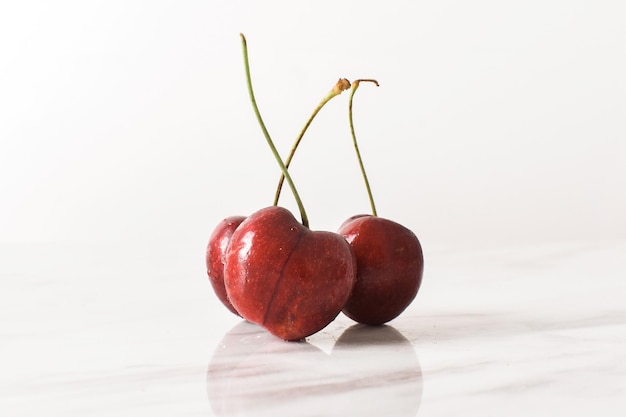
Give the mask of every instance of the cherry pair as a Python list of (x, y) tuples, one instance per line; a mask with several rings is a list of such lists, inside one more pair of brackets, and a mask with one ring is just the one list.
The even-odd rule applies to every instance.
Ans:
[[(371, 202), (373, 214), (353, 216), (341, 225), (337, 233), (310, 230), (306, 213), (287, 168), (304, 133), (317, 113), (325, 103), (351, 86), (347, 80), (341, 79), (315, 110), (296, 141), (286, 162), (282, 161), (266, 129), (257, 107), (251, 83), (245, 36), (241, 35), (248, 88), (253, 108), (265, 137), (281, 169), (282, 173), (273, 206), (264, 208), (247, 217), (239, 216), (228, 217), (218, 224), (210, 238), (206, 254), (207, 273), (216, 294), (225, 306), (248, 321), (261, 325), (273, 334), (285, 340), (300, 340), (317, 332), (327, 326), (341, 311), (357, 322), (372, 325), (384, 324), (403, 312), (416, 296), (422, 280), (423, 258), (421, 246), (415, 234), (402, 225), (377, 216), (371, 193), (356, 141), (352, 120), (352, 98), (360, 82), (374, 80), (358, 80), (353, 83), (349, 109), (351, 131), (356, 151)], [(283, 179), (287, 180), (297, 202), (302, 219), (301, 224), (287, 209), (277, 206)]]

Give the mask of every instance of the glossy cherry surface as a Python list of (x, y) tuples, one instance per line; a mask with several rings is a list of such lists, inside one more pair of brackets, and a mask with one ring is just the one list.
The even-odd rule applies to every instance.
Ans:
[(229, 299), (241, 316), (251, 322), (261, 325), (275, 335), (286, 340), (298, 340), (317, 332), (330, 323), (341, 311), (351, 292), (356, 279), (356, 260), (353, 252), (346, 240), (338, 234), (325, 231), (312, 231), (299, 223), (287, 209), (275, 205), (260, 210), (248, 217), (234, 232), (225, 259), (225, 284)]
[(339, 228), (339, 233), (345, 237), (354, 251), (357, 261), (357, 280), (352, 293), (343, 310), (344, 314), (358, 322), (371, 325), (379, 325), (394, 319), (406, 309), (416, 296), (421, 284), (423, 271), (423, 252), (419, 241), (411, 230), (391, 220), (369, 215), (358, 215), (350, 218)]
[(208, 276), (215, 293), (220, 301), (233, 313), (239, 315), (237, 311), (233, 306), (228, 298), (225, 287), (224, 280), (224, 258), (232, 236), (237, 227), (245, 220), (245, 216), (231, 216), (221, 221), (216, 227), (211, 235), (207, 246), (206, 255), (206, 264)]

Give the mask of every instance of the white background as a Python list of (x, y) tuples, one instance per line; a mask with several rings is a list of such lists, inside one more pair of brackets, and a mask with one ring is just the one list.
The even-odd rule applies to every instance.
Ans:
[[(380, 88), (364, 84), (355, 97), (355, 124), (380, 214), (414, 229), (425, 248), (432, 244), (487, 246), (554, 241), (617, 238), (626, 234), (626, 5), (620, 0), (440, 1), (367, 2), (363, 1), (121, 1), (5, 1), (0, 4), (0, 242), (133, 242), (203, 248), (214, 225), (225, 216), (250, 213), (271, 204), (279, 172), (253, 116), (245, 86), (239, 32), (247, 34), (257, 99), (271, 134), (284, 156), (312, 109), (339, 77), (379, 79)], [(304, 139), (291, 171), (307, 206), (312, 228), (335, 230), (346, 217), (370, 210), (351, 145), (347, 117), (347, 93), (327, 104)], [(295, 211), (295, 206), (287, 190), (282, 203)]]
[[(39, 416), (220, 414), (207, 399), (206, 368), (243, 370), (256, 363), (238, 355), (259, 348), (264, 360), (289, 349), (286, 367), (270, 368), (263, 387), (297, 386), (299, 352), (303, 344), (273, 350), (272, 344), (243, 343), (217, 362), (214, 356), (241, 322), (213, 296), (204, 265), (204, 249), (212, 229), (225, 216), (250, 213), (271, 204), (279, 172), (254, 117), (246, 92), (239, 32), (247, 34), (257, 99), (270, 131), (284, 156), (313, 108), (339, 78), (377, 78), (381, 86), (362, 85), (355, 98), (355, 123), (380, 214), (414, 229), (425, 251), (424, 281), (416, 302), (391, 325), (412, 342), (425, 378), (420, 415), (568, 415), (610, 414), (624, 410), (625, 333), (626, 161), (626, 3), (622, 0), (253, 1), (129, 0), (0, 0), (0, 409), (3, 416)], [(346, 93), (327, 104), (311, 127), (291, 168), (314, 229), (335, 230), (349, 216), (370, 210), (349, 137)], [(401, 356), (384, 354), (376, 343), (353, 344), (349, 361), (322, 362), (304, 379), (326, 387), (363, 388), (362, 369), (374, 369), (384, 385), (401, 394), (387, 371)], [(275, 401), (275, 406), (294, 405), (291, 415), (318, 411), (302, 404), (318, 403), (330, 411), (345, 398), (354, 403), (353, 389), (334, 392), (304, 390), (306, 402)], [(335, 342), (352, 322), (343, 315), (309, 341), (332, 355)], [(237, 393), (259, 393), (258, 379), (225, 380), (225, 399), (239, 404)], [(404, 404), (376, 389), (377, 403), (394, 410)], [(288, 189), (281, 203), (296, 211)], [(327, 366), (339, 379), (322, 379)]]

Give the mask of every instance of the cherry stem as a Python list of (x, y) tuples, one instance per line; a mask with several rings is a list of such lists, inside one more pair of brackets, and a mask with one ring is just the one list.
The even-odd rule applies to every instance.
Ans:
[(377, 86), (379, 86), (378, 81), (371, 79), (361, 79), (353, 81), (352, 86), (351, 93), (349, 99), (349, 104), (348, 111), (350, 128), (354, 147), (357, 157), (362, 175), (367, 191), (371, 207), (372, 214), (377, 217), (377, 213), (371, 189), (358, 146), (354, 128), (353, 119), (353, 114), (352, 110), (353, 100), (354, 95), (358, 88), (361, 82), (369, 82), (373, 83)]
[(303, 204), (285, 164), (279, 154), (269, 134), (260, 114), (255, 98), (251, 80), (249, 63), (247, 47), (247, 43), (244, 35), (240, 34), (242, 43), (242, 47), (246, 77), (248, 91), (254, 112), (267, 142), (275, 158), (281, 169), (282, 173), (286, 179), (294, 196), (300, 212), (302, 223), (305, 227), (309, 227), (308, 218)]
[[(343, 78), (338, 80), (336, 84), (320, 102), (314, 110), (296, 139), (285, 162), (286, 168), (289, 168), (290, 164), (299, 145), (305, 133), (318, 113), (324, 106), (327, 103), (333, 98), (339, 95), (351, 86), (350, 82), (347, 79)], [(278, 183), (275, 195), (274, 205), (277, 205), (279, 200), (285, 178), (284, 172), (282, 173)]]

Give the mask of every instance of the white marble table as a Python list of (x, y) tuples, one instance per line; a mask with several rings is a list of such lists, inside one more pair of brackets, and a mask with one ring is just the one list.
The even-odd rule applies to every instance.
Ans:
[(356, 325), (342, 315), (324, 330), (301, 343), (283, 342), (226, 312), (212, 294), (202, 266), (203, 247), (150, 248), (143, 245), (0, 245), (0, 415), (5, 416), (301, 416), (626, 416), (626, 240), (537, 245), (493, 250), (468, 250), (425, 247), (426, 266), (423, 286), (413, 306), (386, 327), (370, 328)]

